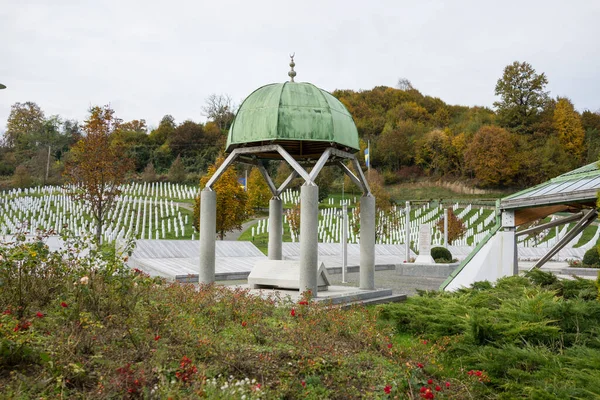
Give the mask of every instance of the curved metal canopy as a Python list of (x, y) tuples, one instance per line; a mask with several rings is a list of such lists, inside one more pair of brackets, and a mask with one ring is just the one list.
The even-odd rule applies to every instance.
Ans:
[(226, 152), (230, 152), (239, 147), (279, 144), (295, 159), (317, 159), (326, 148), (332, 147), (352, 153), (359, 150), (358, 133), (352, 117), (342, 103), (329, 93), (309, 83), (287, 82), (267, 85), (256, 90), (245, 99), (238, 111), (228, 136)]

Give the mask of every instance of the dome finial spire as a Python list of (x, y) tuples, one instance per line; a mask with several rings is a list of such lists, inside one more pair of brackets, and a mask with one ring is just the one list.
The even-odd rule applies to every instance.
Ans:
[(295, 53), (294, 53), (290, 55), (290, 58), (291, 60), (289, 65), (291, 68), (292, 69), (288, 72), (288, 76), (290, 76), (291, 80), (289, 81), (294, 82), (294, 77), (296, 76), (296, 72), (294, 70), (295, 64), (294, 59)]

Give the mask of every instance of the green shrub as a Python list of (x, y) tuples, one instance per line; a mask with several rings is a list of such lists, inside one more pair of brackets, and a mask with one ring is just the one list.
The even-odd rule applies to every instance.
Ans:
[(600, 254), (598, 253), (598, 249), (595, 247), (593, 247), (587, 251), (586, 252), (584, 256), (582, 261), (584, 267), (593, 266), (599, 266), (600, 264)]
[(432, 248), (431, 249), (431, 255), (434, 260), (439, 263), (447, 263), (452, 262), (452, 256), (451, 252), (447, 249), (443, 247), (434, 247)]

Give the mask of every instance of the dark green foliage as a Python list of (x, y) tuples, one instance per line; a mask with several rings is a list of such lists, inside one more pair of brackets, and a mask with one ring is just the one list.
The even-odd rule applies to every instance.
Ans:
[(582, 261), (584, 266), (596, 266), (600, 265), (600, 255), (597, 248), (593, 247), (587, 251), (585, 253)]
[(553, 273), (545, 272), (540, 269), (533, 269), (525, 273), (525, 276), (533, 282), (534, 284), (542, 286), (547, 286), (555, 284), (559, 280)]
[(447, 263), (452, 262), (452, 256), (451, 252), (447, 249), (443, 247), (435, 247), (431, 248), (431, 257), (438, 263)]
[(451, 293), (427, 293), (427, 297), (410, 298), (405, 303), (382, 306), (382, 317), (395, 322), (399, 333), (417, 335), (441, 343), (449, 343), (441, 361), (445, 368), (467, 370), (483, 370), (489, 378), (489, 385), (499, 398), (536, 398), (540, 399), (587, 398), (600, 395), (600, 304), (596, 282), (584, 279), (562, 280), (547, 272), (532, 270), (525, 275), (500, 279), (495, 285), (485, 282), (477, 282), (470, 288)]

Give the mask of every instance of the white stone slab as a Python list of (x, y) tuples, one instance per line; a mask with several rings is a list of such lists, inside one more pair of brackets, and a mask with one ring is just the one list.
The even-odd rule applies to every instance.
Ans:
[[(251, 287), (258, 288), (268, 287), (275, 288), (282, 288), (299, 290), (300, 286), (300, 261), (286, 260), (264, 260), (256, 263), (253, 268), (248, 277), (248, 283)], [(317, 272), (317, 281), (318, 291), (322, 291), (327, 290), (329, 283), (329, 278), (324, 263), (321, 263)]]

